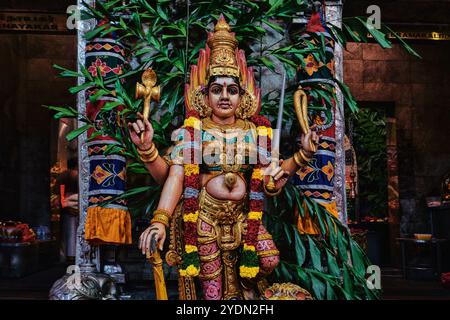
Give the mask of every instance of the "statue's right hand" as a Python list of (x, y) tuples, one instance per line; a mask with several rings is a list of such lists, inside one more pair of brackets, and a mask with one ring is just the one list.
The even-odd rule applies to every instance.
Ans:
[(139, 244), (139, 248), (145, 256), (147, 251), (149, 251), (151, 255), (156, 249), (159, 243), (158, 249), (162, 251), (163, 247), (166, 237), (166, 230), (164, 225), (160, 223), (155, 222), (142, 233), (140, 237)]
[[(132, 142), (136, 145), (136, 147), (142, 150), (147, 150), (151, 147), (153, 138), (154, 132), (153, 128), (148, 119), (144, 119), (143, 115), (141, 113), (137, 113), (139, 119), (134, 122), (128, 122), (128, 128)], [(144, 137), (141, 141), (141, 134), (144, 133)]]

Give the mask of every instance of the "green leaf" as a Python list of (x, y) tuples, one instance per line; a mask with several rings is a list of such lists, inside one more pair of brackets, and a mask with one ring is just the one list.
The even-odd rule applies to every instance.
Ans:
[(338, 298), (333, 288), (329, 282), (326, 282), (326, 300), (337, 300)]
[(276, 10), (282, 5), (284, 0), (269, 0), (269, 2), (271, 6), (271, 8), (266, 12), (266, 16), (269, 16), (275, 13)]
[(263, 19), (263, 23), (267, 25), (276, 31), (278, 31), (278, 32), (283, 34), (287, 31), (279, 25), (274, 23), (272, 23), (265, 19), (264, 21)]
[(264, 65), (265, 66), (272, 71), (275, 71), (275, 68), (273, 62), (271, 61), (266, 57), (262, 56), (263, 57), (259, 57), (258, 60), (260, 60)]
[(79, 73), (75, 71), (70, 70), (55, 64), (53, 64), (53, 68), (58, 69), (64, 71), (60, 73), (61, 78), (62, 77), (79, 77)]
[(405, 50), (409, 53), (417, 58), (422, 59), (422, 57), (411, 47), (395, 32), (389, 27), (387, 25), (383, 24), (382, 29), (384, 28), (385, 29), (391, 33), (391, 35), (395, 37), (400, 43)]
[(67, 141), (72, 141), (72, 140), (88, 130), (88, 129), (92, 127), (92, 125), (91, 124), (87, 124), (79, 128), (68, 133), (66, 137)]
[(310, 276), (312, 283), (312, 287), (315, 297), (319, 300), (323, 300), (325, 296), (326, 285), (319, 279), (312, 274), (310, 274)]
[(344, 242), (342, 233), (339, 230), (337, 240), (338, 238), (338, 247), (339, 255), (344, 263), (346, 263), (348, 260), (348, 254), (347, 249)]
[(330, 243), (333, 249), (337, 247), (337, 229), (332, 221), (328, 212), (325, 216), (326, 222), (327, 222), (329, 239), (330, 239)]
[(341, 28), (337, 27), (330, 23), (327, 23), (327, 25), (330, 30), (334, 40), (338, 43), (344, 48), (346, 47), (347, 40)]
[(294, 230), (295, 246), (296, 257), (296, 261), (298, 266), (302, 266), (305, 260), (306, 256), (306, 250), (303, 244), (303, 242), (298, 231), (295, 226), (292, 226)]
[(105, 29), (107, 26), (108, 25), (103, 25), (99, 27), (96, 27), (92, 30), (88, 32), (85, 33), (84, 36), (85, 39), (90, 40), (94, 38), (99, 35), (100, 35), (101, 32), (105, 31)]
[(70, 93), (73, 94), (77, 93), (81, 91), (91, 87), (94, 86), (94, 83), (90, 82), (86, 82), (83, 84), (75, 87), (71, 87), (69, 90)]
[(386, 39), (386, 35), (371, 25), (367, 24), (367, 17), (365, 21), (363, 17), (355, 17), (364, 27), (373, 37), (377, 42), (379, 44), (384, 48), (391, 48), (392, 46), (390, 41)]
[(321, 255), (320, 251), (315, 242), (312, 238), (311, 236), (307, 235), (308, 239), (310, 253), (314, 269), (319, 270), (317, 271), (322, 271), (321, 256)]
[(284, 229), (286, 238), (288, 242), (288, 245), (291, 245), (292, 243), (292, 238), (290, 233), (290, 231), (291, 233), (289, 224), (285, 224), (287, 223), (283, 224)]
[(283, 278), (288, 282), (292, 282), (293, 278), (292, 274), (288, 269), (286, 264), (281, 262), (279, 267), (281, 271), (282, 275)]
[(89, 96), (89, 100), (92, 102), (96, 102), (98, 98), (102, 97), (108, 94), (110, 94), (110, 91), (103, 89), (99, 89), (101, 90), (97, 90), (94, 94)]
[(328, 250), (326, 250), (327, 260), (327, 261), (329, 272), (330, 273), (335, 276), (338, 277), (340, 277), (340, 270), (336, 261), (336, 259), (334, 255)]
[(344, 263), (343, 268), (343, 282), (344, 290), (352, 297), (354, 293), (354, 288), (353, 283), (350, 276), (346, 263)]
[(157, 11), (160, 17), (167, 22), (169, 22), (169, 19), (166, 13), (161, 7), (160, 5), (157, 5)]
[(102, 111), (110, 111), (119, 106), (123, 105), (124, 104), (120, 101), (111, 101), (113, 102), (108, 102), (102, 107)]
[(353, 97), (348, 87), (341, 81), (337, 79), (335, 79), (335, 80), (342, 92), (344, 97), (344, 101), (350, 109), (353, 112), (357, 112), (358, 109), (356, 101)]
[(364, 261), (364, 256), (361, 249), (358, 245), (354, 240), (350, 239), (349, 241), (350, 243), (352, 259), (352, 264), (353, 268), (358, 276), (363, 277), (364, 277), (366, 273), (366, 269)]
[(350, 26), (344, 23), (343, 22), (343, 26), (344, 28), (350, 36), (355, 42), (362, 42), (362, 38), (358, 35), (358, 33), (351, 29)]

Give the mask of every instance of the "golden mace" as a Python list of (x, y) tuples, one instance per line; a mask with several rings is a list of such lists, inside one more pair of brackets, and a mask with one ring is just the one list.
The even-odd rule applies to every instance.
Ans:
[[(138, 82), (136, 84), (136, 90), (135, 99), (144, 99), (144, 104), (143, 115), (144, 119), (148, 119), (150, 112), (150, 104), (152, 99), (158, 103), (160, 99), (160, 86), (155, 86), (157, 79), (156, 73), (151, 69), (153, 68), (148, 68), (142, 75), (142, 84)], [(144, 131), (141, 134), (141, 142), (143, 142), (144, 136)]]

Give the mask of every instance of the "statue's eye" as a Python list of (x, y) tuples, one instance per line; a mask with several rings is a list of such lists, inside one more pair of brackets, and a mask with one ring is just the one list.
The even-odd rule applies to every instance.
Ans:
[(235, 95), (238, 94), (238, 88), (234, 87), (229, 87), (228, 89), (228, 93), (231, 95)]
[(217, 86), (213, 86), (215, 87), (212, 87), (211, 92), (214, 94), (220, 94), (221, 92), (221, 88)]

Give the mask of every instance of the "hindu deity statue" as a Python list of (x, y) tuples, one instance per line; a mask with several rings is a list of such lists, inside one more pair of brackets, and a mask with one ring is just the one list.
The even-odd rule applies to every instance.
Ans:
[(197, 65), (191, 66), (190, 83), (185, 86), (186, 115), (184, 125), (175, 132), (176, 141), (171, 149), (164, 155), (160, 155), (153, 141), (153, 129), (148, 119), (139, 114), (139, 120), (127, 124), (131, 138), (148, 170), (155, 180), (163, 186), (159, 202), (150, 225), (140, 236), (139, 246), (143, 254), (163, 249), (166, 238), (166, 229), (170, 230), (170, 245), (165, 257), (168, 264), (178, 266), (179, 271), (180, 299), (197, 299), (194, 281), (199, 280), (203, 299), (209, 300), (232, 299), (258, 299), (258, 282), (274, 270), (279, 261), (279, 253), (270, 235), (262, 224), (265, 197), (279, 194), (288, 178), (312, 159), (319, 137), (313, 129), (301, 135), (301, 147), (291, 158), (278, 161), (274, 166), (271, 147), (272, 131), (270, 121), (258, 114), (261, 106), (260, 89), (256, 87), (252, 68), (247, 67), (244, 51), (238, 48), (238, 43), (228, 24), (222, 16), (217, 23), (213, 33), (209, 33), (206, 47), (200, 51)]

